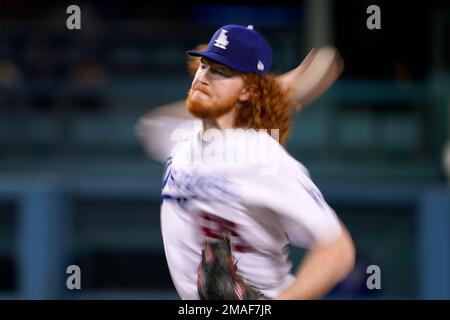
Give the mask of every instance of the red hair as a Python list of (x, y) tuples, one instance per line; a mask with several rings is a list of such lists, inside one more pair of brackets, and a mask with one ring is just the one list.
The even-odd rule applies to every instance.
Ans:
[(242, 74), (245, 85), (250, 92), (249, 99), (241, 103), (240, 107), (236, 109), (234, 123), (235, 127), (243, 128), (260, 129), (267, 129), (269, 134), (271, 129), (279, 129), (279, 142), (284, 145), (286, 142), (289, 134), (290, 122), (292, 111), (291, 102), (289, 98), (289, 91), (283, 90), (273, 75), (258, 75), (251, 73)]

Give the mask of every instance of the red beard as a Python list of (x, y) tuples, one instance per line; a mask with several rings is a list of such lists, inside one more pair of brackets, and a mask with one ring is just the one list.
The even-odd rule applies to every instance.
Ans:
[[(196, 86), (192, 89), (189, 90), (187, 100), (187, 107), (189, 112), (194, 116), (201, 119), (216, 119), (229, 112), (234, 108), (237, 102), (239, 97), (239, 93), (231, 97), (224, 101), (216, 102), (214, 98), (207, 89)], [(193, 98), (193, 92), (197, 90), (208, 96), (208, 101), (206, 102)]]

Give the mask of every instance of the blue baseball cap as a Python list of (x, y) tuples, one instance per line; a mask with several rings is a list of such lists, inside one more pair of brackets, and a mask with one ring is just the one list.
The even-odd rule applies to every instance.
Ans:
[(188, 55), (204, 57), (216, 62), (224, 65), (241, 72), (249, 72), (259, 74), (264, 74), (270, 71), (272, 60), (272, 50), (266, 39), (260, 33), (253, 29), (253, 25), (245, 26), (230, 24), (220, 28), (215, 32), (210, 41), (205, 51), (187, 51)]

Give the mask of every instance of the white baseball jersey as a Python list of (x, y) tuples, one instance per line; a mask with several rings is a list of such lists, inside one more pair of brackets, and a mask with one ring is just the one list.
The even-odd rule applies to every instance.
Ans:
[[(295, 279), (291, 272), (291, 264), (286, 246), (290, 243), (297, 246), (307, 248), (314, 244), (327, 244), (336, 239), (342, 233), (339, 221), (334, 211), (328, 206), (319, 190), (311, 180), (307, 170), (300, 163), (290, 156), (282, 146), (267, 133), (241, 129), (215, 131), (210, 134), (202, 134), (200, 122), (161, 117), (141, 121), (138, 132), (143, 138), (147, 151), (154, 157), (160, 159), (166, 158), (162, 190), (161, 219), (162, 233), (166, 256), (171, 276), (177, 291), (182, 299), (199, 299), (197, 288), (197, 268), (201, 260), (201, 251), (205, 239), (217, 239), (225, 232), (232, 234), (233, 254), (237, 262), (238, 272), (245, 280), (267, 297), (273, 298), (282, 293)], [(176, 143), (167, 138), (168, 132), (181, 126), (192, 133), (184, 137), (186, 142)]]

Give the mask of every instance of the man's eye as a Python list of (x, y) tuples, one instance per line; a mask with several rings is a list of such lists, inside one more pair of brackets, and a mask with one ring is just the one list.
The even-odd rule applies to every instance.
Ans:
[(210, 71), (214, 74), (220, 75), (222, 76), (226, 76), (226, 74), (222, 71), (217, 69), (213, 69)]

